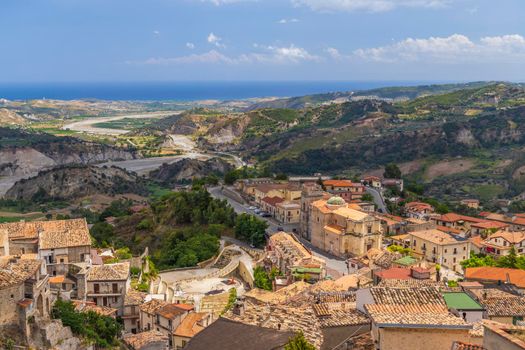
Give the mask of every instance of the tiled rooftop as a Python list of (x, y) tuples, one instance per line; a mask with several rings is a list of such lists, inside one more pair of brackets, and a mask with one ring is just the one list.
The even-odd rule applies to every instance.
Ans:
[(465, 272), (465, 278), (468, 280), (473, 280), (486, 281), (499, 282), (497, 281), (505, 282), (507, 281), (507, 277), (509, 277), (511, 283), (515, 285), (520, 288), (525, 288), (525, 270), (507, 268), (491, 267), (486, 266), (484, 267), (477, 267), (467, 268)]
[(179, 316), (183, 315), (188, 312), (178, 307), (177, 308), (177, 304), (169, 304), (162, 306), (156, 310), (156, 314), (168, 319), (172, 320)]
[(231, 311), (224, 316), (229, 319), (251, 325), (274, 329), (279, 329), (283, 331), (290, 331), (295, 332), (302, 331), (309, 342), (318, 348), (320, 348), (323, 341), (323, 336), (320, 325), (314, 312), (311, 307), (293, 307), (273, 305), (268, 305), (264, 306), (253, 304), (246, 302), (245, 313), (241, 316), (233, 314)]
[(466, 241), (466, 239), (450, 234), (441, 231), (436, 229), (425, 230), (412, 232), (408, 234), (413, 237), (414, 237), (440, 245), (455, 244), (461, 243)]
[(485, 307), (489, 316), (494, 317), (521, 317), (525, 316), (525, 297), (523, 297), (512, 294), (493, 288), (489, 288), (485, 289), (473, 289), (469, 291), (476, 297), (479, 303)]
[(207, 313), (196, 313), (192, 312), (187, 315), (182, 321), (178, 327), (174, 330), (173, 334), (179, 336), (183, 337), (190, 338), (197, 334), (205, 328), (198, 324), (199, 320), (200, 321), (208, 315)]
[(437, 288), (443, 286), (443, 284), (430, 279), (421, 280), (417, 279), (408, 279), (404, 280), (394, 279), (386, 279), (380, 281), (376, 287), (399, 288), (413, 288), (432, 287)]
[(436, 288), (429, 287), (427, 288), (408, 288), (400, 289), (394, 288), (373, 287), (370, 290), (374, 299), (377, 304), (394, 305), (437, 305), (446, 306), (442, 296)]
[(42, 260), (19, 260), (15, 262), (10, 262), (0, 268), (0, 289), (4, 289), (22, 283), (33, 276), (40, 268), (42, 264)]
[(147, 313), (151, 315), (154, 315), (158, 309), (168, 304), (167, 302), (162, 300), (157, 299), (153, 299), (139, 306), (140, 310)]
[(72, 219), (70, 220), (38, 221), (30, 222), (21, 222), (0, 224), (0, 230), (5, 230), (9, 233), (9, 238), (13, 240), (39, 238), (39, 245), (40, 249), (52, 249), (68, 247), (87, 246), (91, 246), (91, 239), (85, 219)]
[(350, 305), (343, 303), (327, 303), (325, 304), (313, 304), (312, 306), (317, 317), (321, 328), (325, 328), (369, 324), (370, 320), (368, 316), (355, 309), (355, 305)]
[(81, 312), (94, 312), (100, 315), (105, 316), (111, 316), (116, 315), (118, 309), (102, 306), (97, 305), (92, 302), (73, 301), (73, 302), (75, 306), (75, 310)]
[(473, 328), (462, 319), (451, 314), (445, 306), (435, 305), (422, 305), (416, 304), (408, 305), (392, 305), (370, 304), (365, 307), (373, 322), (383, 327), (388, 326), (410, 325), (415, 327), (419, 326), (423, 327), (427, 326), (442, 327), (446, 328), (449, 327), (470, 329)]
[(123, 280), (127, 280), (129, 276), (130, 272), (130, 264), (127, 262), (123, 263), (119, 263), (103, 265), (95, 265), (90, 268), (87, 275), (87, 281), (106, 281)]
[(155, 330), (150, 330), (152, 331), (148, 331), (135, 334), (126, 334), (123, 338), (124, 342), (130, 346), (134, 349), (140, 349), (146, 346), (154, 344), (158, 342), (163, 342), (168, 343), (168, 336), (160, 332)]
[(130, 287), (127, 291), (124, 301), (124, 305), (140, 305), (144, 303), (145, 298), (147, 294), (146, 293), (140, 292)]

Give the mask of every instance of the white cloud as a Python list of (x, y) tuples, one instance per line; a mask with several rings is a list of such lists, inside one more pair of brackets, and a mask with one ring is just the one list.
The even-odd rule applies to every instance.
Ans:
[(358, 49), (353, 52), (352, 57), (367, 61), (386, 62), (419, 61), (428, 61), (444, 63), (454, 63), (478, 61), (483, 62), (496, 62), (525, 61), (525, 38), (518, 34), (501, 36), (483, 37), (478, 41), (474, 41), (464, 35), (456, 34), (446, 37), (432, 37), (425, 39), (418, 39), (408, 38), (390, 45), (371, 48)]
[(224, 47), (226, 46), (221, 43), (222, 39), (222, 38), (219, 37), (212, 32), (208, 35), (207, 39), (208, 43), (212, 44), (218, 47)]
[(218, 64), (216, 63), (229, 64), (293, 64), (306, 61), (321, 61), (320, 57), (311, 54), (305, 49), (291, 45), (287, 47), (265, 46), (257, 45), (260, 51), (233, 56), (229, 56), (215, 50), (212, 50), (204, 53), (168, 58), (161, 57), (159, 58), (150, 58), (144, 61), (126, 61), (127, 64), (162, 65), (185, 64)]
[(195, 48), (195, 44), (191, 42), (187, 42), (185, 45), (187, 48), (193, 50)]
[(435, 8), (444, 7), (454, 0), (291, 0), (295, 6), (306, 6), (315, 11), (329, 12), (342, 11), (357, 11), (380, 12), (388, 11), (403, 7), (412, 7)]
[(330, 47), (326, 49), (325, 48), (325, 52), (329, 54), (328, 55), (334, 59), (340, 59), (343, 57), (337, 48)]
[(276, 23), (283, 24), (285, 24), (296, 23), (300, 21), (296, 18), (294, 18), (286, 19), (285, 18), (280, 20)]
[(160, 31), (156, 30), (154, 30), (153, 33), (155, 36), (159, 36), (160, 35)]
[(200, 2), (207, 2), (217, 6), (230, 4), (242, 2), (255, 2), (259, 0), (200, 0)]

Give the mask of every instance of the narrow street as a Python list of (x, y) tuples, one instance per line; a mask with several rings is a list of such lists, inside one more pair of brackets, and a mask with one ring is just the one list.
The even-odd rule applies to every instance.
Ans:
[(385, 203), (384, 199), (382, 195), (379, 191), (375, 189), (370, 187), (366, 187), (366, 192), (371, 195), (372, 195), (374, 202), (377, 207), (378, 211), (380, 210), (380, 212), (384, 213), (388, 213), (388, 210)]
[[(335, 275), (341, 275), (349, 273), (345, 260), (334, 256), (318, 249), (312, 246), (312, 244), (306, 240), (302, 239), (299, 235), (294, 233), (297, 238), (316, 256), (323, 258), (326, 262), (328, 274), (332, 274), (336, 277)], [(240, 203), (224, 195), (221, 186), (207, 188), (209, 192), (214, 198), (228, 201), (228, 202), (238, 214), (243, 213), (253, 214), (248, 205)], [(298, 225), (296, 224), (287, 225), (285, 224), (280, 224), (273, 218), (268, 218), (258, 217), (264, 220), (268, 223), (268, 227), (267, 231), (270, 235), (278, 231), (279, 226), (286, 232), (292, 233), (295, 228), (297, 231)]]

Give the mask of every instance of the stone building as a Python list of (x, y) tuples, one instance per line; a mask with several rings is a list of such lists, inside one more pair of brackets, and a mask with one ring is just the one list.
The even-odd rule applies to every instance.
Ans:
[(40, 221), (30, 222), (21, 222), (0, 224), (0, 231), (7, 231), (9, 239), (9, 253), (19, 255), (19, 254), (38, 253), (41, 258), (45, 260), (50, 275), (65, 274), (69, 264), (88, 261), (90, 256), (91, 240), (87, 223), (85, 219), (75, 219), (71, 220)]
[(324, 277), (325, 264), (324, 260), (315, 256), (292, 235), (284, 232), (280, 232), (271, 236), (268, 241), (267, 250), (267, 255), (272, 263), (272, 265), (278, 268), (281, 272), (287, 276), (290, 276), (294, 271), (294, 269), (315, 269), (320, 271), (316, 275), (317, 279)]
[(408, 233), (408, 238), (410, 241), (410, 247), (414, 253), (433, 263), (437, 263), (459, 273), (462, 270), (460, 262), (470, 257), (470, 243), (468, 239), (434, 229), (429, 230), (418, 231)]
[(311, 241), (314, 246), (339, 257), (358, 256), (364, 255), (367, 251), (373, 248), (380, 249), (382, 240), (382, 228), (381, 221), (375, 217), (369, 214), (359, 210), (359, 206), (355, 204), (348, 204), (340, 197), (333, 197), (327, 200), (322, 199), (314, 202), (309, 206), (311, 211), (310, 215)]
[(300, 217), (300, 209), (301, 207), (298, 201), (284, 201), (280, 203), (277, 203), (276, 208), (275, 218), (281, 223), (286, 224), (295, 224), (299, 223)]
[(305, 183), (302, 187), (301, 197), (300, 206), (301, 204), (300, 223), (300, 233), (302, 237), (308, 240), (311, 240), (310, 213), (311, 213), (310, 207), (312, 203), (319, 200), (324, 198), (326, 196), (328, 197), (319, 185), (315, 183)]
[[(86, 287), (84, 296), (79, 292), (79, 300), (85, 297), (88, 301), (92, 301), (97, 305), (109, 307), (117, 309), (118, 316), (122, 316), (124, 311), (124, 302), (128, 289), (130, 289), (130, 266), (128, 262), (121, 263), (91, 266), (85, 275), (85, 283)], [(83, 283), (79, 281), (79, 284)]]
[(49, 280), (45, 265), (43, 261), (30, 256), (21, 258), (5, 257), (0, 261), (0, 330), (4, 327), (11, 327), (16, 324), (26, 339), (30, 336), (31, 329), (30, 324), (31, 319), (48, 319), (51, 307), (50, 293), (48, 280)]
[(365, 192), (365, 188), (363, 184), (359, 183), (355, 183), (349, 180), (325, 180), (322, 185), (325, 187), (326, 191), (333, 195), (338, 196), (342, 198), (348, 202), (360, 199)]
[(146, 295), (146, 293), (139, 292), (132, 288), (127, 291), (124, 301), (124, 308), (122, 317), (124, 325), (124, 331), (131, 333), (137, 333), (140, 329), (140, 307), (144, 302)]

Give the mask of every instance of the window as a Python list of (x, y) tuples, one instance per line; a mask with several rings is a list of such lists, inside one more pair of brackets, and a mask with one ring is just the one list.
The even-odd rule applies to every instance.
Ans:
[(413, 246), (416, 247), (416, 240), (413, 241)]
[(454, 248), (453, 253), (453, 254), (457, 254), (457, 248)]
[(372, 233), (372, 226), (368, 226), (367, 229), (367, 231), (369, 234)]
[(445, 258), (444, 260), (445, 264), (447, 261)]
[(447, 253), (447, 249), (446, 250), (445, 248), (444, 253)]
[(118, 285), (117, 283), (113, 283), (112, 285), (112, 289), (113, 293), (118, 293)]
[(453, 263), (456, 263), (456, 258), (454, 256), (453, 261)]
[(132, 318), (131, 320), (131, 324), (134, 325), (136, 324), (136, 319)]
[(466, 251), (466, 247), (463, 247), (463, 250)]
[(100, 287), (98, 283), (95, 283), (94, 286), (94, 293), (97, 294), (100, 292)]

